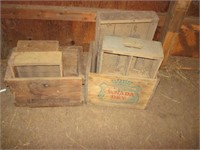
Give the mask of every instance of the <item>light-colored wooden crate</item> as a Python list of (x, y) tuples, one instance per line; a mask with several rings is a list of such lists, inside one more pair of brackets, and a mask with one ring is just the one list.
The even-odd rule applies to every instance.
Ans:
[[(88, 69), (86, 79), (86, 92), (85, 98), (88, 102), (96, 105), (111, 106), (117, 107), (132, 108), (144, 109), (146, 108), (149, 101), (154, 94), (155, 91), (160, 80), (156, 78), (158, 77), (152, 78), (133, 76), (126, 76), (118, 74), (107, 73), (91, 73), (90, 70), (91, 63), (92, 62), (88, 61), (87, 68)], [(94, 49), (95, 49), (95, 44), (94, 42), (90, 44), (89, 58), (90, 58)], [(109, 63), (113, 61), (109, 58)]]
[[(102, 45), (103, 37), (107, 35), (124, 36), (128, 37), (132, 37), (150, 40), (152, 40), (156, 30), (159, 19), (156, 13), (152, 11), (107, 11), (105, 12), (98, 12), (97, 14), (96, 29), (96, 39), (95, 37), (96, 43), (96, 50), (93, 55), (93, 64), (95, 64), (96, 56), (97, 58), (97, 69), (99, 68), (98, 63), (100, 55), (100, 50), (102, 49)], [(94, 65), (92, 66), (93, 70), (95, 69)]]
[(160, 42), (140, 39), (131, 38), (129, 37), (109, 36), (105, 36), (103, 42), (100, 58), (99, 64), (99, 68), (98, 73), (112, 74), (117, 75), (123, 75), (133, 77), (155, 78), (164, 56), (163, 55), (163, 51), (162, 46)]
[[(12, 65), (7, 67), (6, 74), (4, 79), (6, 83), (10, 88), (15, 98), (15, 104), (18, 106), (28, 106), (32, 107), (49, 106), (79, 105), (83, 103), (83, 98), (82, 87), (84, 79), (82, 72), (82, 61), (80, 56), (82, 51), (82, 47), (59, 47), (59, 51), (47, 51), (43, 52), (39, 51), (35, 51), (13, 52), (8, 62)], [(12, 69), (15, 65), (18, 66), (28, 67), (26, 68), (21, 68), (20, 73), (17, 77), (13, 76)], [(53, 65), (61, 65), (62, 69), (49, 68), (47, 67)], [(51, 76), (57, 71), (59, 72), (58, 76)], [(30, 70), (31, 66), (35, 66), (34, 70)], [(26, 73), (30, 74), (27, 77)], [(27, 59), (21, 59), (25, 57)], [(42, 71), (42, 75), (41, 75), (40, 71)], [(42, 65), (43, 68), (41, 68), (41, 63)], [(22, 55), (17, 55), (20, 53)], [(43, 55), (40, 54), (47, 54)]]
[(110, 106), (120, 107), (131, 108), (145, 109), (149, 101), (153, 95), (159, 81), (158, 79), (137, 78), (135, 77), (117, 76), (104, 74), (90, 73), (89, 72), (88, 79), (88, 101), (91, 103), (99, 105)]

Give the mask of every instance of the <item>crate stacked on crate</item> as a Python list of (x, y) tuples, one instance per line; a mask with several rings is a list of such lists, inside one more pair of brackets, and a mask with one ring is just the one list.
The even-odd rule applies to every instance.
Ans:
[(13, 51), (8, 61), (8, 66), (6, 71), (5, 80), (7, 84), (10, 88), (15, 98), (15, 104), (18, 106), (28, 106), (32, 107), (43, 106), (54, 106), (75, 105), (79, 105), (83, 103), (82, 85), (83, 83), (82, 66), (81, 57), (82, 47), (77, 46), (65, 47), (59, 47), (58, 41), (18, 41), (17, 47)]
[[(151, 11), (106, 11), (104, 12), (100, 12), (97, 14), (96, 29), (96, 41), (95, 39), (96, 45), (96, 50), (94, 50), (94, 55), (97, 55), (97, 59), (99, 58), (100, 52), (102, 48), (103, 37), (107, 35), (122, 36), (128, 37), (132, 37), (150, 40), (152, 40), (158, 23), (159, 18), (158, 17), (155, 12)], [(97, 70), (99, 66), (99, 62), (97, 62)], [(95, 61), (95, 56), (93, 56), (93, 61)]]
[(103, 35), (100, 29), (100, 33), (104, 36), (102, 36), (98, 39), (96, 47), (98, 51), (97, 74), (93, 73), (89, 73), (88, 94), (88, 98), (90, 102), (96, 104), (113, 106), (135, 108), (139, 108), (143, 109), (146, 108), (148, 102), (154, 93), (159, 81), (157, 77), (158, 70), (160, 66), (163, 59), (163, 51), (161, 43), (156, 41), (152, 41), (153, 36), (157, 25), (157, 16), (153, 13), (144, 12), (139, 15), (139, 12), (137, 13), (132, 12), (129, 16), (127, 21), (126, 15), (122, 16), (116, 14), (112, 14), (108, 17), (100, 17), (105, 19), (104, 23), (109, 23), (105, 26), (113, 26), (113, 23), (119, 22), (114, 26), (111, 33), (110, 31), (111, 27), (106, 29), (102, 27), (106, 25), (98, 24), (101, 26), (98, 28), (104, 29)]

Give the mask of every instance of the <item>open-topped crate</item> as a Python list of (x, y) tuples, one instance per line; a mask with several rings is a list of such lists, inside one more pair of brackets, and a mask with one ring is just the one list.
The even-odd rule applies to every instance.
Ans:
[[(38, 41), (39, 45), (39, 50), (38, 47), (37, 41), (34, 41), (34, 43), (23, 41), (24, 45), (30, 45), (26, 50), (27, 46), (15, 48), (8, 61), (8, 66), (6, 71), (5, 80), (7, 84), (10, 88), (14, 96), (15, 100), (15, 104), (18, 106), (28, 106), (32, 107), (43, 106), (53, 106), (76, 105), (80, 105), (83, 101), (82, 86), (84, 83), (84, 77), (82, 74), (82, 58), (81, 60), (82, 47), (78, 46), (65, 47), (61, 47), (55, 48), (55, 45), (50, 42), (51, 44), (47, 46), (47, 42), (45, 40), (43, 46), (40, 46), (42, 41)], [(55, 51), (51, 48), (54, 47)]]
[(141, 77), (148, 78), (155, 78), (157, 74), (159, 68), (163, 59), (163, 52), (161, 43), (156, 41), (152, 41), (127, 37), (111, 36), (105, 36), (103, 41), (100, 59), (100, 65), (98, 72), (100, 73), (111, 74), (120, 75)]

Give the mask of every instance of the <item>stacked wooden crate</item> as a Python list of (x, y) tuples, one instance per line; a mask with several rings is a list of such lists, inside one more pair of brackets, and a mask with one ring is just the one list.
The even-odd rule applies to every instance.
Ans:
[(149, 100), (152, 96), (157, 85), (159, 81), (157, 78), (157, 73), (163, 59), (163, 53), (162, 46), (160, 42), (152, 41), (154, 35), (158, 20), (158, 18), (154, 12), (123, 12), (115, 13), (117, 12), (109, 14), (109, 13), (99, 15), (99, 28), (98, 33), (96, 44), (96, 48), (98, 53), (97, 70), (96, 70), (98, 74), (92, 73), (89, 74), (88, 92), (88, 98), (90, 102), (96, 104), (114, 106), (136, 108), (145, 109)]
[(94, 51), (93, 60), (93, 65), (96, 58), (97, 62), (97, 66), (96, 64), (94, 68), (93, 66), (93, 70), (95, 70), (96, 66), (98, 71), (100, 54), (102, 47), (103, 37), (107, 35), (122, 36), (128, 37), (132, 37), (150, 40), (152, 40), (158, 23), (159, 18), (158, 17), (155, 12), (151, 11), (104, 11), (106, 12), (101, 12), (97, 13), (96, 30), (96, 37), (95, 41), (96, 43), (96, 47)]
[(8, 61), (8, 66), (5, 77), (5, 81), (10, 88), (15, 98), (15, 104), (18, 106), (29, 106), (33, 107), (40, 106), (56, 106), (75, 105), (80, 105), (83, 101), (82, 88), (83, 80), (83, 76), (81, 71), (81, 67), (82, 63), (80, 57), (82, 49), (81, 47), (59, 47), (58, 41), (19, 41), (16, 48), (11, 55)]

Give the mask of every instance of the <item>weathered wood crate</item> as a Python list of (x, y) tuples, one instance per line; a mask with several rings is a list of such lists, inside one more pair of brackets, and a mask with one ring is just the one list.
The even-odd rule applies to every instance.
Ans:
[[(84, 77), (83, 77), (81, 69), (82, 61), (80, 57), (82, 51), (82, 47), (60, 47), (54, 51), (50, 45), (44, 47), (43, 52), (40, 45), (38, 50), (38, 44), (34, 46), (34, 43), (30, 43), (33, 47), (26, 50), (26, 45), (23, 49), (17, 47), (13, 53), (8, 61), (8, 66), (6, 72), (5, 79), (6, 83), (10, 88), (15, 98), (15, 104), (18, 106), (28, 106), (32, 107), (45, 106), (55, 106), (74, 105), (78, 105), (82, 104), (83, 100), (82, 87)], [(50, 51), (47, 50), (51, 47)], [(46, 50), (45, 47), (49, 47)], [(37, 50), (32, 50), (36, 48)], [(52, 46), (55, 48), (55, 45)]]
[[(121, 51), (124, 50), (124, 46), (120, 45), (120, 41), (118, 41), (115, 46), (114, 42), (109, 41), (108, 49), (103, 45), (103, 49), (102, 56), (103, 55), (101, 62), (101, 67), (99, 73), (88, 73), (88, 90), (87, 99), (89, 103), (100, 105), (120, 107), (131, 108), (145, 109), (149, 101), (152, 97), (159, 82), (159, 80), (156, 75), (161, 62), (163, 58), (162, 49), (160, 43), (149, 41), (154, 43), (152, 47), (147, 46), (146, 49), (144, 45), (144, 51), (141, 49), (137, 51), (132, 51), (132, 48), (126, 51)], [(122, 37), (115, 37), (119, 40), (122, 40)], [(104, 40), (108, 41), (110, 36), (107, 37), (109, 38)], [(93, 45), (93, 49), (95, 48)]]
[(122, 75), (134, 77), (152, 78), (156, 78), (157, 73), (163, 59), (163, 51), (161, 43), (156, 41), (145, 40), (133, 38), (126, 37), (112, 36), (105, 36), (103, 41), (101, 53), (100, 58), (100, 63), (98, 72), (101, 73), (109, 74)]
[(152, 11), (104, 11), (106, 12), (101, 12), (97, 13), (96, 30), (96, 50), (93, 55), (93, 63), (95, 60), (95, 55), (97, 55), (97, 69), (99, 68), (98, 63), (99, 65), (98, 59), (99, 61), (100, 54), (101, 53), (99, 53), (102, 48), (103, 37), (107, 35), (121, 36), (139, 38), (148, 40), (152, 40), (155, 33), (155, 32), (159, 19), (156, 13)]

